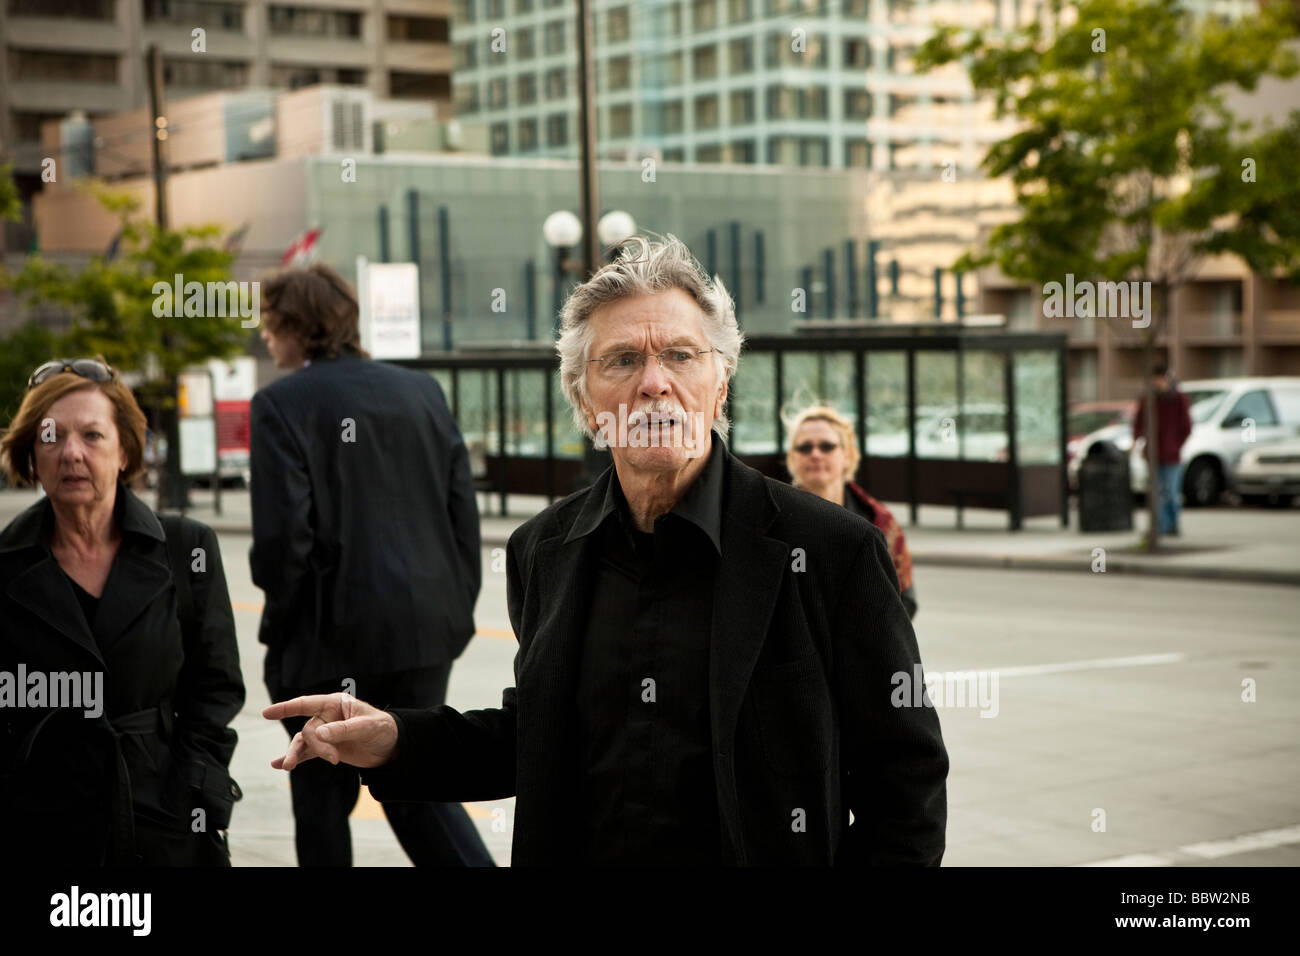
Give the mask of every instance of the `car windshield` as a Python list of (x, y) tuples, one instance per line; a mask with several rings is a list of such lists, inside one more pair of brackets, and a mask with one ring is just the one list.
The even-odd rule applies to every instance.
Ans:
[(1189, 390), (1185, 393), (1188, 399), (1190, 407), (1190, 416), (1194, 424), (1200, 424), (1208, 421), (1218, 408), (1226, 394), (1226, 390), (1208, 390)]
[(1069, 434), (1074, 435), (1085, 435), (1102, 428), (1115, 422), (1122, 416), (1122, 412), (1115, 410), (1098, 410), (1094, 411), (1078, 412), (1071, 414), (1069, 421)]

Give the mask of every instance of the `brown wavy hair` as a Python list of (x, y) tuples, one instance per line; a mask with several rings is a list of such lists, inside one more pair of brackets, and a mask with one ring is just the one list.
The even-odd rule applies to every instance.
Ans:
[(66, 370), (27, 391), (13, 421), (0, 440), (0, 465), (11, 483), (17, 485), (33, 485), (37, 483), (34, 453), (43, 422), (53, 404), (68, 394), (81, 390), (98, 389), (107, 396), (114, 408), (114, 418), (119, 440), (127, 459), (127, 465), (120, 478), (127, 484), (142, 472), (147, 419), (129, 388), (116, 376), (108, 382), (96, 382)]
[(368, 358), (360, 343), (358, 301), (352, 288), (337, 271), (321, 262), (302, 268), (276, 270), (259, 280), (262, 319), (273, 334), (291, 336), (300, 342), (308, 359), (337, 358), (345, 351)]

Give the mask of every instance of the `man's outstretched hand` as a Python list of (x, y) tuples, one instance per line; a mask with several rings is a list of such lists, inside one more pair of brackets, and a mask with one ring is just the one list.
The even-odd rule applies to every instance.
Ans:
[(342, 762), (361, 768), (371, 768), (383, 765), (392, 758), (398, 739), (397, 725), (392, 715), (344, 693), (304, 696), (271, 705), (263, 710), (263, 717), (274, 721), (302, 715), (310, 718), (302, 730), (294, 736), (285, 755), (272, 761), (273, 768), (288, 771), (309, 759), (319, 757), (335, 764)]

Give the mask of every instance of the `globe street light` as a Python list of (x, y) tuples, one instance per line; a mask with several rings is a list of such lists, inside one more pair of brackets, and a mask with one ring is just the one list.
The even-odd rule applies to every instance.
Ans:
[(614, 248), (637, 233), (637, 225), (633, 217), (625, 211), (619, 210), (613, 210), (602, 216), (597, 225), (597, 235), (602, 245), (610, 249), (611, 256)]
[(571, 249), (581, 240), (583, 233), (582, 225), (577, 216), (566, 210), (560, 210), (549, 215), (544, 222), (542, 229), (545, 240), (555, 251), (553, 293), (553, 320), (556, 332), (558, 333), (561, 294), (566, 268), (570, 266), (567, 260)]

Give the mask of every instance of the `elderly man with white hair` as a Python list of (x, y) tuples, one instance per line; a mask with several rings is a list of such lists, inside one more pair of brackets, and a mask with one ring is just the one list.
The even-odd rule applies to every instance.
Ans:
[(516, 796), (512, 859), (514, 865), (938, 865), (945, 849), (947, 756), (936, 713), (923, 695), (899, 695), (896, 684), (919, 673), (919, 650), (881, 533), (850, 511), (760, 475), (729, 453), (724, 408), (742, 343), (731, 299), (716, 277), (710, 282), (685, 245), (671, 235), (660, 241), (638, 240), (572, 293), (563, 310), (559, 374), (580, 428), (611, 450), (613, 463), (592, 486), (559, 501), (515, 530), (507, 549), (509, 613), (518, 642), (514, 686), (505, 690), (501, 708), (459, 712), (451, 708), (380, 711), (343, 694), (300, 698), (268, 707), (267, 718), (311, 717), (275, 767), (285, 770), (313, 757), (360, 766), (375, 798), (383, 800), (481, 801)]

